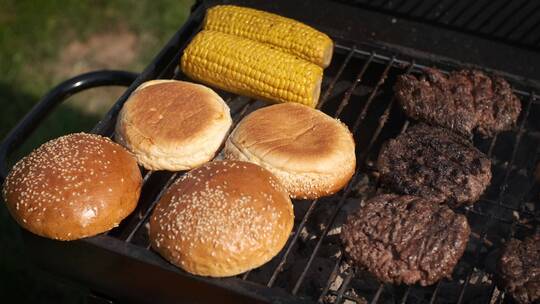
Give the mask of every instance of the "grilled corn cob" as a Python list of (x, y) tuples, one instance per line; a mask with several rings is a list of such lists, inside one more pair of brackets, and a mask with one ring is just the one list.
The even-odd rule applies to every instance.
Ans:
[(311, 27), (297, 21), (277, 15), (249, 8), (230, 5), (218, 5), (208, 10), (204, 21), (203, 29), (208, 30), (213, 30), (248, 38), (257, 41), (270, 44), (287, 52), (314, 63), (324, 68), (328, 66), (332, 58), (333, 46), (332, 40), (325, 34), (318, 31)]
[(319, 97), (322, 78), (322, 68), (312, 63), (276, 49), (268, 45), (248, 39), (220, 32), (203, 30), (197, 35), (184, 51), (181, 60), (181, 68), (185, 74), (194, 79), (220, 88), (235, 93), (276, 102), (296, 102), (312, 107), (316, 106)]

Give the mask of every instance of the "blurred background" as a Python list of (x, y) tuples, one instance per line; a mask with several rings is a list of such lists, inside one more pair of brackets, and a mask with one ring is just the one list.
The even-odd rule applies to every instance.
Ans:
[[(186, 19), (193, 0), (85, 0), (0, 0), (0, 140), (48, 90), (61, 81), (85, 72), (101, 69), (116, 69), (140, 72)], [(82, 286), (53, 277), (33, 267), (25, 254), (18, 227), (11, 219), (3, 203), (0, 206), (0, 296), (2, 303), (86, 303), (88, 290)], [(49, 139), (68, 133), (90, 130), (120, 95), (123, 88), (94, 89), (78, 95), (64, 103), (49, 117), (16, 154), (13, 161)]]

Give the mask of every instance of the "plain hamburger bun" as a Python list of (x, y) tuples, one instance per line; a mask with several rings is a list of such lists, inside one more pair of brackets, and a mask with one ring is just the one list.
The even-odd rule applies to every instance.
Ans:
[(134, 153), (139, 163), (147, 169), (177, 171), (191, 169), (211, 160), (225, 139), (232, 122), (228, 105), (211, 89), (201, 85), (182, 81), (170, 80), (155, 80), (144, 83), (134, 91), (124, 105), (119, 114), (116, 126), (115, 140)]
[(175, 181), (159, 201), (151, 217), (149, 233), (152, 248), (172, 263), (190, 273), (203, 276), (222, 277), (236, 275), (260, 266), (267, 262), (283, 248), (293, 227), (294, 217), (292, 204), (286, 192), (277, 180), (269, 171), (250, 163), (234, 161), (213, 161), (193, 170)]
[(253, 112), (242, 120), (231, 134), (226, 143), (224, 150), (224, 159), (248, 161), (255, 163), (267, 169), (275, 175), (285, 187), (293, 198), (312, 199), (332, 194), (344, 187), (354, 174), (356, 162), (355, 153), (355, 145), (352, 135), (344, 124), (320, 111), (301, 105), (292, 103), (284, 103), (263, 108)]
[(13, 168), (4, 182), (3, 195), (9, 211), (15, 220), (24, 228), (40, 236), (61, 240), (72, 240), (95, 235), (109, 230), (116, 226), (135, 209), (139, 197), (142, 180), (141, 174), (134, 157), (121, 146), (104, 137), (91, 134), (78, 133), (60, 137), (44, 144), (22, 159)]

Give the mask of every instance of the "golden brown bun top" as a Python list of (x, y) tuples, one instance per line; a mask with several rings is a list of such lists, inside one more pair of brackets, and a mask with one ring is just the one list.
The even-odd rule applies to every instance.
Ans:
[(344, 124), (320, 111), (302, 105), (291, 103), (285, 103), (262, 108), (250, 114), (241, 121), (231, 135), (230, 140), (234, 146), (242, 151), (249, 150), (251, 158), (256, 157), (261, 159), (261, 163), (267, 163), (275, 167), (286, 171), (324, 173), (332, 171), (336, 163), (343, 163), (344, 159), (355, 162), (354, 149), (355, 145), (352, 135)]
[(233, 275), (261, 265), (275, 255), (284, 245), (292, 228), (294, 216), (291, 202), (286, 192), (270, 172), (252, 163), (233, 161), (213, 161), (189, 172), (174, 182), (161, 199), (153, 213), (150, 222), (150, 237), (153, 247), (171, 262), (192, 273), (203, 275), (218, 276)]
[(91, 134), (78, 133), (65, 136), (47, 142), (19, 161), (13, 168), (6, 179), (3, 190), (4, 198), (13, 217), (25, 228), (39, 235), (62, 240), (75, 239), (99, 233), (113, 228), (135, 208), (140, 190), (142, 178), (134, 157), (121, 146), (104, 137)]
[(127, 120), (123, 123), (130, 125), (145, 137), (152, 141), (167, 143), (179, 141), (188, 142), (192, 139), (201, 136), (201, 133), (207, 132), (206, 126), (217, 120), (223, 120), (225, 115), (228, 115), (228, 108), (219, 95), (209, 88), (198, 84), (188, 82), (172, 80), (153, 80), (145, 83), (135, 90), (122, 108), (122, 117)]

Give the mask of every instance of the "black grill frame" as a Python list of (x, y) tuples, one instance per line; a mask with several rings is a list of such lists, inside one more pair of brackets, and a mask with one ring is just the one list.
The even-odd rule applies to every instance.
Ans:
[[(143, 196), (136, 211), (118, 228), (105, 235), (70, 243), (64, 243), (43, 239), (28, 233), (23, 233), (31, 252), (41, 252), (34, 257), (39, 264), (51, 270), (84, 282), (103, 293), (110, 294), (113, 298), (138, 302), (151, 302), (157, 300), (172, 302), (176, 299), (184, 299), (188, 301), (227, 300), (238, 302), (267, 302), (298, 303), (312, 300), (323, 302), (334, 296), (333, 302), (340, 303), (345, 300), (364, 301), (349, 291), (349, 286), (359, 274), (352, 268), (341, 271), (346, 259), (341, 255), (335, 256), (330, 276), (318, 295), (307, 295), (302, 292), (308, 274), (340, 211), (347, 201), (360, 177), (374, 169), (368, 162), (373, 156), (372, 149), (376, 148), (391, 116), (395, 114), (397, 105), (393, 98), (389, 98), (378, 120), (372, 136), (365, 147), (358, 154), (358, 170), (350, 184), (342, 191), (329, 200), (335, 204), (307, 261), (297, 279), (291, 282), (286, 290), (274, 287), (300, 237), (300, 232), (306, 225), (316, 209), (320, 208), (321, 200), (308, 201), (306, 211), (295, 224), (295, 229), (285, 248), (277, 257), (277, 264), (267, 282), (261, 285), (250, 282), (250, 271), (238, 277), (218, 280), (192, 276), (172, 266), (148, 249), (148, 242), (136, 237), (144, 234), (144, 226), (154, 205), (168, 185), (181, 173), (143, 171), (144, 177)], [(446, 71), (467, 66), (440, 57), (432, 56), (428, 58), (401, 53), (375, 43), (353, 43), (335, 38), (337, 55), (334, 61), (342, 59), (340, 65), (336, 67), (334, 77), (325, 80), (319, 108), (326, 111), (336, 106), (330, 115), (337, 117), (351, 113), (346, 109), (359, 100), (354, 91), (364, 84), (367, 71), (376, 65), (381, 70), (377, 77), (370, 77), (372, 84), (367, 93), (357, 116), (349, 126), (354, 134), (358, 134), (360, 126), (366, 121), (370, 107), (378, 100), (380, 91), (389, 84), (386, 80), (392, 70), (398, 69), (403, 73), (417, 73), (426, 66), (436, 66)], [(511, 133), (513, 141), (508, 159), (494, 159), (494, 165), (503, 169), (501, 188), (494, 199), (481, 199), (482, 203), (458, 211), (471, 216), (486, 218), (486, 224), (478, 230), (473, 230), (472, 242), (480, 248), (473, 252), (473, 259), (477, 260), (485, 256), (481, 249), (499, 247), (503, 241), (493, 239), (488, 235), (493, 224), (501, 222), (512, 227), (504, 239), (511, 237), (519, 230), (531, 231), (538, 228), (539, 213), (527, 213), (521, 200), (517, 207), (505, 204), (514, 171), (521, 172), (531, 181), (540, 150), (540, 145), (536, 145), (536, 149), (527, 151), (532, 156), (525, 167), (515, 165), (523, 136), (531, 137), (540, 143), (540, 131), (529, 127), (529, 116), (533, 107), (540, 107), (540, 101), (535, 92), (538, 88), (517, 77), (509, 77), (524, 105), (518, 125)], [(113, 136), (116, 115), (129, 95), (140, 83), (152, 79), (168, 78), (185, 79), (177, 68), (181, 51), (200, 28), (205, 9), (204, 2), (195, 9), (187, 22), (163, 49), (153, 62), (126, 91), (100, 123), (92, 131), (107, 136)], [(235, 123), (248, 112), (262, 105), (262, 103), (223, 92), (219, 92), (231, 107)], [(337, 103), (330, 100), (346, 69), (351, 67), (352, 61), (362, 62), (354, 67), (355, 75)], [(510, 221), (483, 210), (484, 206), (505, 210), (503, 214), (517, 212), (521, 217), (532, 219), (531, 225), (518, 222), (513, 216)], [(361, 295), (372, 303), (382, 303), (388, 301), (384, 297), (390, 287), (380, 284), (373, 293)], [(477, 270), (472, 267), (465, 276), (455, 302), (461, 303), (467, 300), (467, 291), (471, 279)], [(504, 291), (499, 291), (492, 280), (485, 303), (505, 300)], [(499, 135), (486, 142), (480, 138), (474, 138), (475, 143), (483, 143), (487, 153), (491, 158), (498, 146)], [(445, 282), (441, 281), (430, 289), (431, 295), (427, 302), (442, 301), (439, 296)], [(399, 295), (401, 303), (411, 302), (410, 296), (419, 286), (404, 288)], [(343, 282), (337, 290), (331, 290), (330, 286), (337, 276), (343, 276)], [(530, 184), (528, 193), (538, 193), (537, 185)], [(411, 122), (405, 120), (399, 131), (404, 132)], [(100, 270), (104, 264), (114, 268), (117, 262), (117, 268)], [(129, 278), (134, 275), (142, 275), (141, 280)], [(185, 284), (181, 289), (175, 284)], [(51, 261), (50, 256), (58, 257)]]

